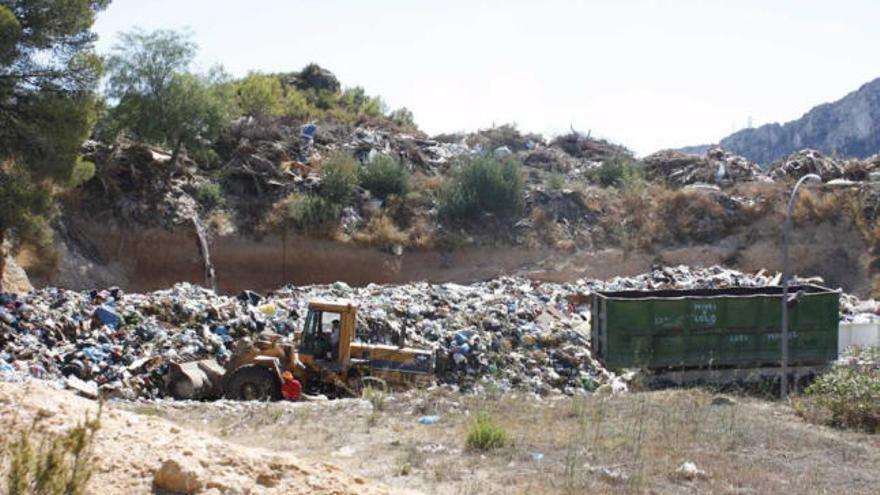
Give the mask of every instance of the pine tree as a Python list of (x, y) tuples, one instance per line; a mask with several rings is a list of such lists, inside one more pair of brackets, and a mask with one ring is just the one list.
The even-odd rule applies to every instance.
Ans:
[[(67, 182), (80, 162), (80, 146), (90, 133), (96, 117), (95, 89), (102, 72), (101, 60), (94, 51), (95, 34), (90, 31), (97, 13), (108, 5), (110, 0), (0, 0), (0, 246), (9, 237), (47, 242), (51, 237), (48, 220), (51, 210), (51, 185)], [(5, 267), (5, 254), (0, 251), (0, 278)]]

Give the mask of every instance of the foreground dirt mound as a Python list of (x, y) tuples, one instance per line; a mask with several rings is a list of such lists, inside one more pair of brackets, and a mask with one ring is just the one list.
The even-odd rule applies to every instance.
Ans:
[[(90, 493), (113, 494), (158, 493), (280, 493), (289, 494), (308, 493), (349, 494), (390, 493), (387, 489), (346, 474), (337, 467), (326, 463), (303, 463), (289, 454), (230, 444), (215, 437), (176, 426), (165, 419), (137, 414), (109, 407), (104, 412), (96, 439), (95, 452), (97, 468), (88, 489)], [(88, 414), (94, 417), (98, 408), (97, 403), (37, 383), (25, 384), (0, 383), (0, 422), (13, 439), (24, 428), (32, 428), (37, 432), (61, 432), (73, 427)]]

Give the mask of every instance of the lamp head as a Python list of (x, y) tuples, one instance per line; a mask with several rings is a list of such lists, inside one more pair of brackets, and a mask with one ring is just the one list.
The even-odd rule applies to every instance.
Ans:
[(804, 176), (803, 176), (802, 180), (805, 184), (810, 182), (815, 183), (821, 183), (822, 181), (821, 177), (819, 175), (815, 174), (808, 174)]

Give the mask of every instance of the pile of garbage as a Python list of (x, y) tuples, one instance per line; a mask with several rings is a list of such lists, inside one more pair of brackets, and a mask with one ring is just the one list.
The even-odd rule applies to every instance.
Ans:
[(766, 176), (758, 165), (745, 158), (719, 148), (710, 148), (704, 156), (689, 155), (675, 150), (666, 150), (655, 153), (644, 158), (646, 176), (649, 180), (665, 182), (670, 185), (680, 187), (692, 184), (715, 184), (721, 186), (745, 181), (768, 180)]
[(37, 378), (53, 379), (67, 377), (68, 384), (90, 396), (97, 396), (99, 387), (103, 395), (112, 397), (155, 396), (164, 394), (164, 379), (167, 362), (212, 356), (222, 361), (229, 357), (233, 341), (237, 338), (268, 330), (284, 334), (293, 333), (296, 315), (280, 307), (280, 303), (257, 304), (261, 299), (254, 294), (244, 293), (237, 298), (216, 295), (213, 291), (181, 282), (170, 289), (146, 294), (125, 294), (119, 289), (80, 292), (53, 288), (40, 289), (25, 296), (0, 294), (0, 373), (27, 374)]
[[(183, 282), (169, 289), (145, 294), (126, 294), (118, 289), (84, 292), (45, 288), (24, 296), (0, 295), (0, 375), (7, 379), (28, 376), (64, 382), (89, 397), (164, 397), (168, 363), (193, 358), (215, 357), (222, 363), (229, 359), (234, 340), (270, 331), (290, 340), (304, 318), (309, 300), (347, 298), (360, 303), (356, 334), (361, 341), (393, 343), (403, 333), (406, 345), (434, 350), (438, 359), (437, 380), (468, 390), (519, 388), (545, 394), (556, 391), (571, 394), (604, 386), (623, 391), (627, 384), (602, 366), (590, 352), (590, 312), (586, 295), (602, 290), (723, 288), (736, 286), (753, 287), (779, 284), (779, 275), (763, 271), (749, 274), (719, 267), (701, 268), (661, 267), (643, 275), (602, 280), (580, 280), (570, 284), (540, 283), (521, 277), (505, 277), (470, 285), (421, 283), (391, 286), (371, 284), (357, 289), (340, 282), (328, 285), (288, 286), (266, 297), (248, 291), (232, 298)], [(841, 298), (841, 313), (850, 318), (859, 310), (878, 308), (846, 295)]]
[(193, 191), (208, 181), (197, 174), (199, 168), (194, 161), (184, 155), (178, 157), (177, 164), (172, 165), (170, 153), (159, 147), (134, 142), (121, 138), (109, 146), (97, 141), (90, 140), (85, 142), (82, 148), (84, 158), (96, 164), (95, 176), (83, 186), (85, 191), (84, 197), (90, 211), (109, 210), (129, 223), (159, 223), (167, 227), (190, 221), (198, 208)]
[(603, 139), (593, 138), (589, 133), (585, 134), (573, 130), (570, 133), (556, 137), (551, 143), (552, 146), (560, 148), (569, 155), (575, 158), (596, 161), (604, 161), (613, 157), (632, 157), (632, 152), (623, 146), (615, 144)]
[(843, 163), (816, 150), (810, 149), (805, 149), (790, 155), (771, 165), (769, 173), (774, 180), (781, 180), (786, 178), (797, 179), (808, 174), (817, 174), (825, 181), (842, 178), (844, 174)]
[(880, 181), (880, 154), (863, 159), (851, 159), (846, 161), (843, 166), (844, 174), (845, 179), (853, 181), (867, 181), (876, 182)]

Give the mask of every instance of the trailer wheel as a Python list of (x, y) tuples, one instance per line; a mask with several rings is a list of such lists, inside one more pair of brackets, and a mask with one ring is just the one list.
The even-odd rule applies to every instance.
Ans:
[(227, 383), (225, 394), (227, 398), (237, 400), (250, 401), (254, 400), (263, 401), (276, 401), (281, 399), (281, 388), (277, 375), (265, 367), (251, 364), (240, 367), (233, 372)]

